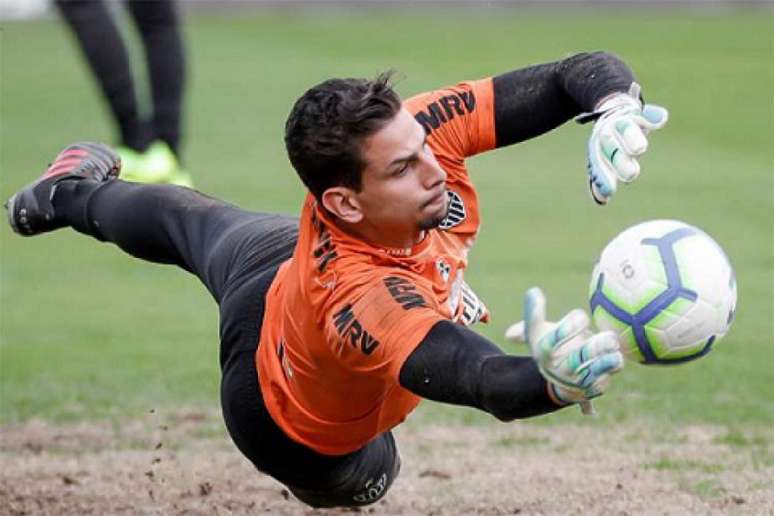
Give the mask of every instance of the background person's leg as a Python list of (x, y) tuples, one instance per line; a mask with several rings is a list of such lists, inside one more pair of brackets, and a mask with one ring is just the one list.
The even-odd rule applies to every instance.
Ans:
[(136, 23), (144, 45), (153, 102), (153, 124), (155, 131), (155, 137), (165, 142), (176, 155), (180, 156), (181, 118), (185, 79), (185, 53), (179, 25), (179, 16), (174, 2), (170, 0), (131, 0), (126, 3)]
[(147, 125), (141, 120), (138, 108), (136, 94), (127, 52), (119, 32), (107, 6), (100, 0), (57, 0), (56, 4), (63, 16), (75, 35), (91, 69), (106, 99), (119, 130), (122, 144), (137, 151), (144, 151), (150, 142)]

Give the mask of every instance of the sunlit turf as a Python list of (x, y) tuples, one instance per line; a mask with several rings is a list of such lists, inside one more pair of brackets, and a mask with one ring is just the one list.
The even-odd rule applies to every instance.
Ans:
[[(572, 307), (584, 305), (593, 261), (609, 239), (630, 224), (653, 218), (677, 218), (703, 228), (724, 246), (735, 267), (739, 283), (739, 309), (734, 328), (710, 355), (697, 362), (669, 369), (629, 364), (606, 397), (597, 401), (601, 422), (648, 420), (729, 424), (770, 424), (774, 419), (770, 358), (774, 310), (774, 249), (772, 245), (774, 78), (772, 11), (725, 12), (631, 11), (614, 17), (596, 12), (446, 9), (419, 11), (296, 11), (189, 16), (186, 27), (189, 76), (186, 119), (186, 162), (200, 189), (251, 209), (295, 213), (303, 192), (284, 155), (282, 125), (293, 101), (308, 87), (330, 76), (368, 76), (393, 67), (405, 76), (398, 88), (405, 95), (587, 50), (608, 49), (623, 57), (634, 69), (649, 101), (665, 104), (672, 114), (668, 127), (653, 136), (641, 178), (605, 208), (594, 207), (585, 193), (584, 145), (590, 129), (569, 124), (549, 136), (470, 160), (470, 169), (480, 190), (484, 223), (467, 278), (491, 308), (493, 321), (479, 330), (499, 343), (505, 327), (520, 316), (522, 291), (535, 284), (545, 288), (550, 315), (557, 318)], [(40, 417), (54, 420), (130, 416), (158, 406), (218, 405), (217, 310), (206, 291), (186, 273), (129, 258), (110, 246), (67, 231), (32, 239), (16, 238), (3, 223), (0, 337), (0, 422)], [(61, 146), (76, 139), (112, 140), (112, 131), (103, 103), (68, 34), (56, 20), (31, 23), (6, 23), (0, 39), (0, 159), (3, 200), (36, 175)], [(492, 419), (473, 411), (425, 403), (418, 417), (483, 422)], [(581, 419), (574, 408), (539, 420), (546, 424)]]

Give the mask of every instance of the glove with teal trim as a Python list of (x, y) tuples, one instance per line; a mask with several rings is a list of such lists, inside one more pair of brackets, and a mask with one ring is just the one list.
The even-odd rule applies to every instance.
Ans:
[(596, 120), (588, 145), (587, 165), (590, 193), (596, 204), (605, 205), (616, 191), (619, 180), (627, 184), (637, 178), (640, 172), (638, 157), (646, 151), (648, 146), (647, 134), (651, 131), (662, 128), (668, 120), (668, 111), (660, 106), (642, 103), (640, 99), (640, 85), (633, 81), (628, 93), (617, 93), (603, 101), (594, 112), (580, 115), (575, 120), (580, 123)]
[(527, 342), (541, 373), (549, 384), (550, 394), (562, 404), (580, 403), (584, 414), (593, 414), (593, 408), (588, 400), (603, 394), (609, 385), (611, 375), (623, 369), (624, 361), (616, 334), (609, 331), (593, 334), (589, 328), (590, 322), (586, 313), (580, 309), (573, 310), (557, 323), (545, 320), (546, 306), (545, 298), (540, 288), (531, 288), (525, 293), (524, 320), (511, 326), (506, 333), (506, 339), (514, 341)]

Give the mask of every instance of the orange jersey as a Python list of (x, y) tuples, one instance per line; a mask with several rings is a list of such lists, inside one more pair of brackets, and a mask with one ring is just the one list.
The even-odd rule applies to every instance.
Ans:
[(263, 325), (256, 360), (262, 394), (271, 416), (289, 437), (323, 454), (338, 455), (356, 451), (376, 436), (398, 425), (417, 405), (421, 399), (400, 386), (398, 379), (401, 366), (435, 323), (446, 319), (468, 325), (488, 317), (486, 308), (463, 280), (469, 249), (474, 243), (480, 223), (477, 195), (465, 167), (464, 158), (495, 147), (493, 90), (491, 78), (415, 96), (403, 103), (429, 135), (427, 143), (447, 175), (448, 215), (438, 228), (427, 232), (424, 239), (412, 248), (397, 250), (371, 246), (339, 229), (308, 194), (301, 213), (298, 242), (292, 258), (282, 265), (268, 292)]

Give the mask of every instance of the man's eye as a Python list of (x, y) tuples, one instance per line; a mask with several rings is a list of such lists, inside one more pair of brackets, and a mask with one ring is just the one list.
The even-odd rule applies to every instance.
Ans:
[(400, 168), (395, 171), (394, 175), (397, 176), (401, 176), (403, 175), (408, 171), (410, 163), (409, 162), (405, 162)]

